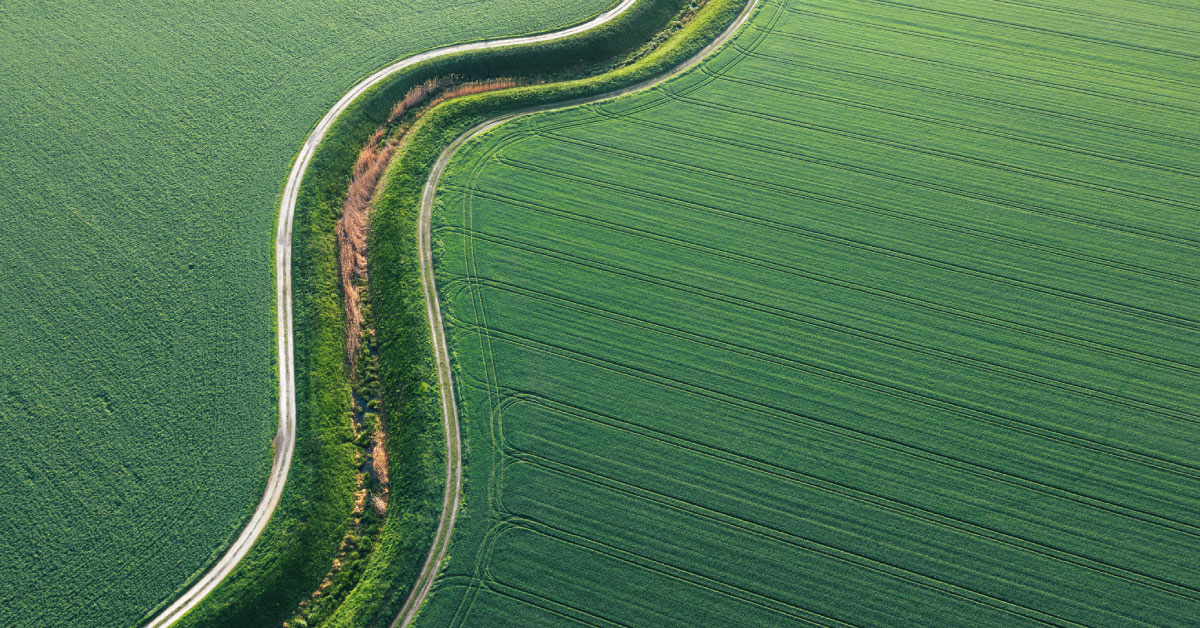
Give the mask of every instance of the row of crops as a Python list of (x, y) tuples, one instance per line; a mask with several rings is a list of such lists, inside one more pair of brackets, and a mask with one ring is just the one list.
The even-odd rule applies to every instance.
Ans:
[(418, 624), (425, 626), (950, 626), (1081, 626), (1187, 625), (1200, 615), (1200, 448), (1200, 162), (1200, 11), (1184, 4), (1144, 0), (926, 0), (770, 0), (732, 43), (692, 73), (641, 96), (511, 122), (464, 148), (444, 178), (434, 235), (467, 439), (467, 496), (448, 566)]
[[(30, 628), (55, 626), (126, 627), (137, 625), (214, 562), (238, 533), (263, 493), (276, 426), (273, 238), (280, 191), (293, 158), (317, 119), (359, 78), (398, 58), (444, 44), (545, 30), (575, 23), (610, 7), (611, 0), (494, 0), (463, 2), (353, 0), (336, 3), (301, 0), (271, 3), (47, 2), (5, 0), (0, 10), (0, 358), (0, 626)], [(269, 625), (312, 593), (333, 561), (352, 503), (353, 465), (329, 482), (318, 467), (349, 430), (348, 419), (322, 425), (315, 409), (301, 419), (296, 469), (275, 520), (232, 585), (209, 598), (222, 626)], [(298, 320), (313, 309), (311, 301), (297, 300)], [(323, 481), (336, 485), (324, 493), (305, 489)], [(245, 607), (273, 620), (247, 621)]]

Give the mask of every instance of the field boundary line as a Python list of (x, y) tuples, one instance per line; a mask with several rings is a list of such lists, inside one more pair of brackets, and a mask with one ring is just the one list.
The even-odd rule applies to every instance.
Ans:
[(464, 52), (544, 42), (572, 36), (602, 25), (625, 13), (638, 0), (622, 0), (615, 7), (585, 22), (560, 30), (526, 36), (464, 43), (436, 48), (404, 58), (372, 74), (357, 83), (338, 100), (308, 135), (292, 166), (280, 204), (275, 242), (277, 356), (279, 383), (279, 426), (273, 441), (274, 455), (264, 494), (246, 526), (218, 561), (179, 597), (145, 624), (143, 628), (167, 628), (187, 614), (221, 583), (243, 559), (266, 527), (281, 498), (290, 468), (296, 441), (296, 415), (292, 292), (291, 287), (293, 221), (301, 183), (316, 150), (336, 120), (356, 100), (373, 87), (397, 73), (420, 63)]

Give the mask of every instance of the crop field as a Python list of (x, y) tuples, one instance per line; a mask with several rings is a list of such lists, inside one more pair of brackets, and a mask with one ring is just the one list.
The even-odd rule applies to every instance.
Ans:
[(313, 124), (352, 83), (397, 58), (442, 44), (550, 29), (581, 21), (613, 4), (608, 0), (383, 1), (254, 3), (73, 2), (52, 4), (15, 0), (0, 5), (0, 267), (0, 556), (0, 626), (134, 626), (215, 560), (239, 530), (262, 494), (276, 426), (273, 239), (278, 198), (291, 161)]
[(1185, 3), (1153, 0), (768, 0), (737, 38), (695, 71), (639, 96), (516, 120), (463, 147), (442, 180), (433, 237), (466, 438), (466, 497), (446, 567), (418, 626), (1108, 626), (1193, 625), (1200, 608), (1200, 219), (1200, 10)]

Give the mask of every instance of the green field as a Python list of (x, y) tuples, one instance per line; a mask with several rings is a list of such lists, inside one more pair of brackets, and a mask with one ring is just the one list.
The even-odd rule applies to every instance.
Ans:
[(434, 236), (466, 437), (467, 495), (447, 566), (418, 622), (419, 626), (1085, 626), (1192, 625), (1200, 615), (1200, 337), (1200, 10), (1184, 3), (1153, 0), (971, 0), (769, 0), (736, 40), (694, 72), (643, 95), (512, 122), (463, 148), (444, 177)]
[[(291, 161), (314, 123), (353, 82), (399, 57), (448, 43), (550, 29), (580, 21), (613, 4), (610, 0), (478, 0), (472, 1), (223, 3), (84, 2), (48, 4), (17, 0), (0, 7), (0, 282), (0, 521), (0, 626), (132, 626), (170, 598), (222, 553), (262, 495), (276, 425), (273, 242), (278, 198)], [(301, 519), (310, 496), (287, 494), (282, 507)], [(297, 456), (302, 468), (316, 446), (307, 443), (303, 415)]]

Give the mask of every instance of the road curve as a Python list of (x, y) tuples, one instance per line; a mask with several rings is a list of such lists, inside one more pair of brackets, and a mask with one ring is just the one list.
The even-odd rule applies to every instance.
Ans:
[(469, 51), (542, 42), (568, 37), (607, 23), (629, 9), (637, 0), (622, 0), (618, 5), (588, 21), (562, 30), (529, 36), (474, 42), (437, 48), (405, 58), (378, 71), (353, 86), (322, 118), (306, 139), (289, 174), (280, 206), (275, 244), (279, 397), (279, 426), (273, 442), (274, 456), (265, 492), (248, 524), (220, 560), (180, 597), (146, 624), (144, 628), (166, 628), (179, 620), (220, 584), (247, 554), (266, 526), (279, 502), (289, 471), (296, 440), (296, 421), (291, 274), (293, 218), (301, 182), (316, 149), (336, 119), (365, 91), (394, 74), (419, 63), (444, 56)]
[(749, 18), (759, 0), (750, 0), (732, 24), (699, 52), (668, 72), (639, 83), (603, 94), (520, 110), (485, 121), (456, 138), (438, 157), (424, 185), (419, 211), (418, 234), (418, 249), (421, 277), (426, 303), (427, 317), (432, 334), (446, 437), (447, 478), (442, 513), (431, 549), (410, 594), (390, 628), (407, 628), (425, 599), (448, 551), (450, 536), (461, 504), (462, 474), (461, 443), (457, 408), (453, 388), (452, 375), (433, 266), (431, 240), (432, 211), (439, 181), (449, 161), (466, 141), (512, 119), (529, 114), (566, 108), (614, 98), (648, 89), (680, 75), (695, 66), (731, 37)]

